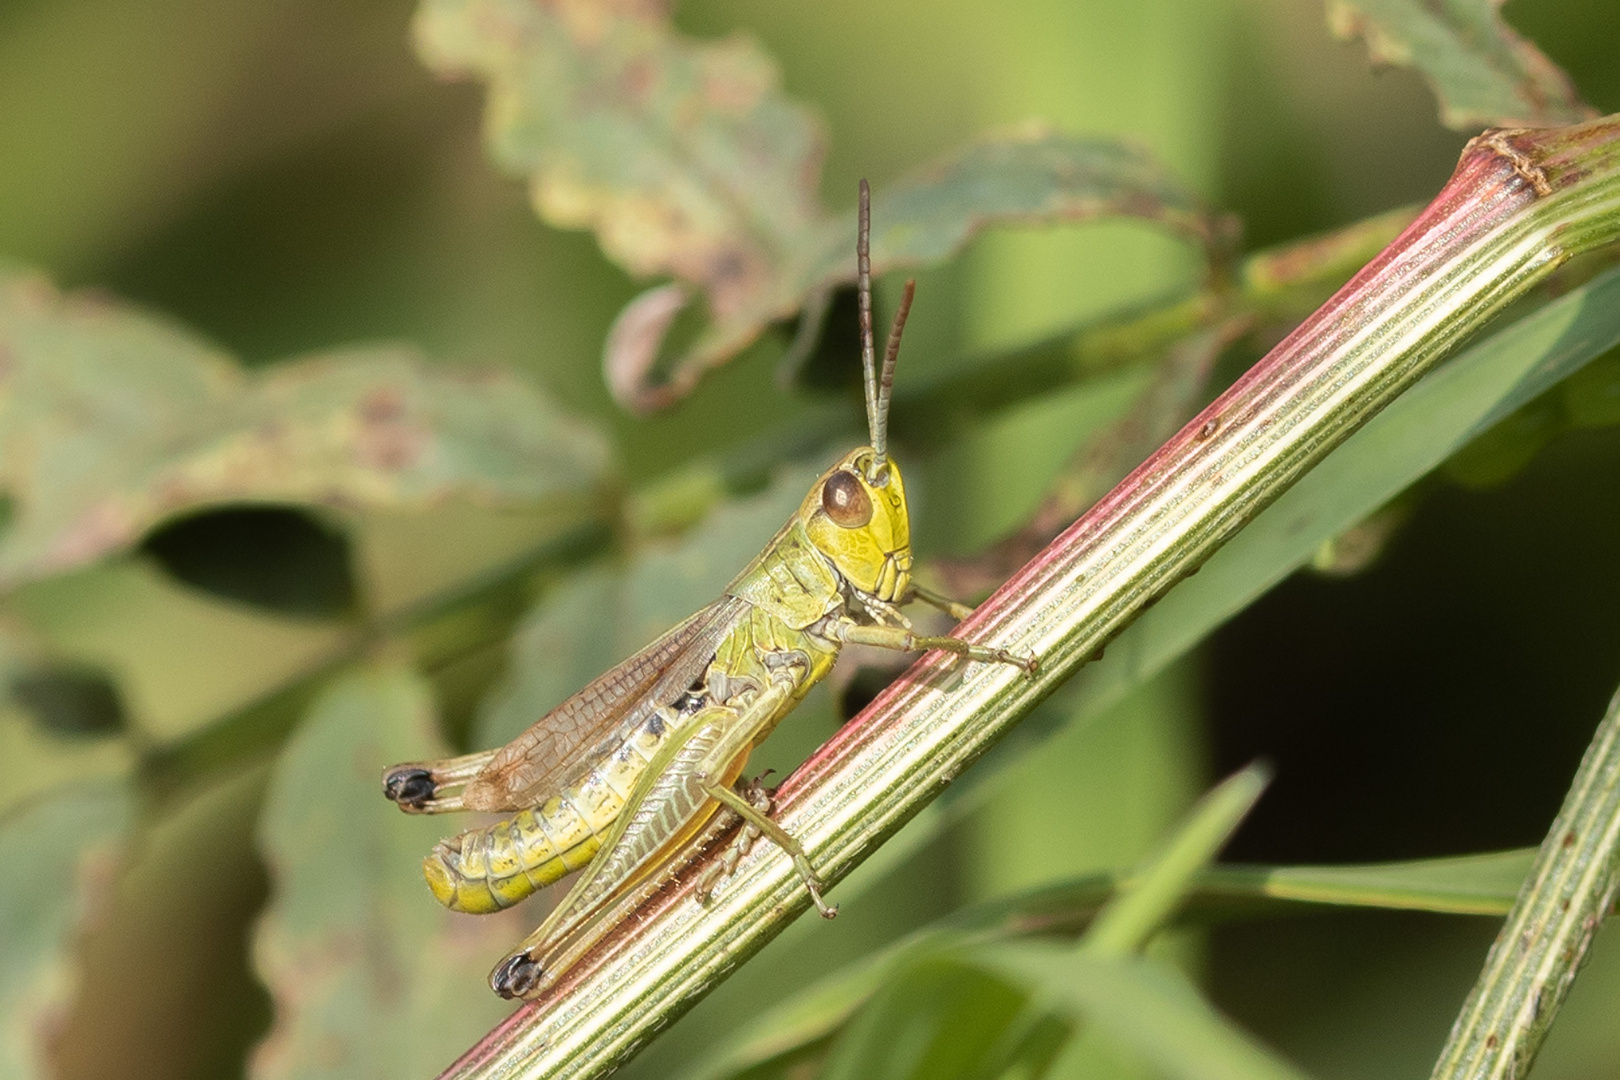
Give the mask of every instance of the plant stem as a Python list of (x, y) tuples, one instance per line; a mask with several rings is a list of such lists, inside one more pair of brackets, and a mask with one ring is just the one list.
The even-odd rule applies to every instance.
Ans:
[[(1025, 567), (960, 627), (960, 637), (1039, 656), (1041, 672), (1031, 679), (1005, 665), (960, 665), (930, 653), (821, 749), (779, 791), (774, 816), (800, 842), (823, 877), (835, 883), (900, 827), (1135, 617), (1326, 454), (1504, 307), (1569, 258), (1620, 239), (1620, 120), (1618, 116), (1567, 129), (1490, 133), (1470, 143), (1450, 183), (1398, 239), (1225, 393)], [(692, 889), (718, 850), (614, 904), (603, 920), (607, 936), (569, 951), (561, 977), (466, 1054), (444, 1074), (457, 1080), (602, 1076), (691, 1005), (807, 907), (809, 901), (788, 860), (768, 845), (758, 845), (704, 905)]]
[(1528, 878), (1491, 949), (1484, 968), (1453, 1027), (1432, 1074), (1432, 1080), (1516, 1080), (1526, 1074), (1583, 961), (1600, 923), (1613, 908), (1620, 885), (1620, 695), (1618, 691), (1600, 724)]

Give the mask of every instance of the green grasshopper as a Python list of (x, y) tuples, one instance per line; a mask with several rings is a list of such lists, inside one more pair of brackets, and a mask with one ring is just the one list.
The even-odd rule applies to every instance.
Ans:
[[(856, 643), (900, 651), (947, 650), (968, 660), (1014, 664), (1034, 673), (1036, 660), (945, 636), (918, 636), (898, 607), (915, 599), (961, 618), (972, 610), (913, 584), (910, 526), (901, 473), (887, 453), (886, 424), (900, 340), (915, 288), (907, 282), (879, 369), (872, 330), (869, 187), (862, 180), (857, 241), (859, 311), (870, 445), (851, 452), (819, 478), (797, 512), (718, 599), (582, 689), (503, 748), (446, 760), (396, 765), (384, 773), (385, 795), (409, 812), (488, 811), (515, 815), (438, 843), (423, 865), (433, 895), (454, 911), (498, 912), (578, 869), (584, 872), (543, 924), (492, 970), (491, 987), (504, 998), (534, 996), (557, 973), (544, 965), (617, 897), (655, 877), (726, 808), (745, 822), (738, 846), (764, 834), (790, 857), (818, 910), (827, 918), (837, 913), (822, 899), (822, 883), (799, 844), (768, 817), (769, 801), (757, 784), (736, 786), (751, 751), (830, 669), (844, 644)], [(710, 873), (698, 890), (705, 896), (717, 875)]]

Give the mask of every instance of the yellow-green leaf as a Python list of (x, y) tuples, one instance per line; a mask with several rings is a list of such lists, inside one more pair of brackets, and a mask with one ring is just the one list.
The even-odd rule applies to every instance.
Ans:
[(1579, 122), (1597, 115), (1580, 97), (1569, 76), (1533, 44), (1513, 31), (1500, 16), (1503, 0), (1327, 0), (1328, 21), (1334, 33), (1342, 38), (1364, 37), (1373, 62), (1415, 67), (1438, 94), (1442, 121), (1453, 129), (1466, 131), (1491, 126), (1546, 126)]
[(60, 293), (37, 275), (0, 273), (0, 485), (11, 506), (10, 520), (0, 535), (0, 586), (12, 586), (88, 563), (131, 544), (164, 519), (209, 505), (246, 502), (365, 507), (423, 506), (454, 496), (490, 502), (567, 504), (592, 497), (607, 466), (607, 449), (597, 433), (564, 415), (537, 390), (508, 373), (459, 371), (431, 365), (405, 349), (373, 348), (309, 357), (250, 374), (215, 349), (175, 325), (99, 297)]
[(102, 781), (91, 784), (67, 785), (0, 816), (0, 1018), (0, 1076), (22, 1080), (53, 1075), (47, 1061), (50, 1034), (65, 1012), (76, 982), (74, 948), (86, 918), (109, 887), (132, 812), (128, 791), (122, 781)]
[[(419, 53), (440, 74), (477, 77), (490, 85), (487, 133), (497, 163), (528, 181), (538, 214), (555, 227), (594, 229), (607, 255), (634, 274), (674, 279), (634, 300), (621, 314), (605, 348), (609, 383), (623, 404), (636, 409), (658, 408), (687, 392), (705, 370), (727, 360), (759, 336), (771, 321), (791, 317), (807, 305), (824, 312), (827, 289), (854, 278), (854, 214), (828, 215), (817, 197), (824, 140), (816, 117), (782, 93), (775, 61), (744, 35), (703, 43), (676, 33), (662, 2), (533, 3), (526, 0), (422, 0), (415, 25)], [(939, 262), (987, 224), (1074, 221), (1121, 214), (1158, 221), (1210, 243), (1218, 230), (1195, 199), (1144, 151), (1110, 140), (1077, 138), (1042, 128), (1027, 128), (978, 141), (897, 185), (881, 185), (874, 207), (873, 264), (876, 271)], [(709, 323), (660, 384), (653, 382), (664, 338), (676, 315), (699, 293), (706, 299)]]
[(472, 823), (403, 815), (381, 795), (380, 773), (387, 764), (441, 754), (428, 688), (414, 673), (388, 664), (346, 675), (323, 693), (277, 763), (260, 826), (260, 845), (272, 875), (272, 897), (255, 942), (256, 966), (275, 1002), (275, 1024), (253, 1060), (252, 1075), (259, 1080), (321, 1077), (388, 1078), (434, 1075), (510, 1008), (490, 991), (484, 979), (491, 964), (526, 931), (521, 912), (484, 917), (454, 914), (436, 904), (421, 876), (420, 862), (441, 835)]

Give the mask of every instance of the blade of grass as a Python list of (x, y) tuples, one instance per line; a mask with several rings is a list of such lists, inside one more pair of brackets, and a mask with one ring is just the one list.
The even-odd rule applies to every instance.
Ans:
[[(1303, 1080), (1304, 1074), (1241, 1031), (1212, 1008), (1177, 971), (1142, 957), (1103, 955), (1025, 942), (1006, 944), (974, 953), (974, 963), (1035, 991), (1044, 1001), (1075, 1019), (1093, 1023), (1112, 1040), (1152, 1065), (1155, 1071), (1174, 1080)], [(1064, 1076), (1065, 1064), (1060, 1055), (1048, 1076)]]
[[(1093, 874), (966, 908), (902, 939), (878, 953), (820, 979), (758, 1017), (683, 1076), (683, 1080), (715, 1080), (735, 1076), (830, 1037), (894, 970), (924, 955), (1021, 935), (1074, 933), (1085, 928), (1105, 904), (1134, 880), (1137, 870)], [(1380, 864), (1333, 866), (1285, 866), (1223, 865), (1202, 867), (1193, 877), (1176, 922), (1191, 925), (1337, 907), (1368, 907), (1469, 915), (1506, 915), (1527, 876), (1536, 852), (1532, 848), (1453, 857)]]
[[(923, 1063), (940, 1058), (960, 1059), (962, 1053), (989, 1055), (975, 1067), (997, 1076), (1017, 1060), (1050, 1013), (1049, 993), (1036, 993), (1037, 1000), (1003, 1008), (995, 1017), (978, 1015), (977, 1045), (970, 1048), (952, 1042), (963, 1037), (962, 1022), (944, 1023), (947, 1002), (920, 988), (940, 985), (940, 963), (951, 969), (960, 953), (935, 951), (895, 964), (835, 1043), (824, 1070), (828, 1080), (845, 1080), (878, 1075), (912, 1075)], [(1182, 824), (1143, 862), (1126, 887), (1106, 904), (1080, 942), (1080, 954), (1120, 959), (1140, 951), (1172, 915), (1200, 870), (1211, 861), (1252, 807), (1269, 780), (1269, 769), (1253, 764), (1217, 786), (1194, 806)], [(967, 993), (980, 973), (971, 978), (944, 979), (944, 985), (958, 984)], [(1078, 964), (1072, 978), (1084, 982), (1086, 969)], [(1057, 1040), (1073, 1047), (1072, 1033)], [(946, 1044), (956, 1045), (957, 1053), (944, 1054)], [(1070, 1051), (1054, 1049), (1062, 1062)], [(1042, 991), (1044, 982), (1023, 988)], [(996, 995), (984, 993), (986, 1003)]]
[(1193, 886), (1196, 874), (1210, 863), (1257, 801), (1270, 780), (1270, 769), (1255, 763), (1233, 775), (1202, 798), (1163, 849), (1148, 858), (1138, 872), (1099, 913), (1082, 941), (1081, 950), (1103, 956), (1120, 956), (1139, 951), (1163, 925)]

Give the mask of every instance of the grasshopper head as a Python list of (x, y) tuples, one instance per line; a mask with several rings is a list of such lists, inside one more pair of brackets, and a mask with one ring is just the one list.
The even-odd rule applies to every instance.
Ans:
[(915, 282), (907, 281), (892, 327), (881, 368), (877, 365), (873, 339), (870, 273), (870, 191), (866, 180), (860, 180), (857, 240), (858, 294), (866, 404), (871, 445), (855, 450), (820, 478), (800, 510), (811, 541), (833, 561), (839, 572), (860, 591), (888, 603), (898, 602), (909, 584), (912, 561), (909, 520), (900, 471), (887, 454), (886, 429), (894, 373), (902, 332), (913, 299)]
[(852, 452), (819, 479), (800, 509), (810, 541), (831, 560), (837, 569), (856, 589), (889, 603), (897, 603), (909, 584), (912, 561), (908, 512), (900, 470), (891, 459), (875, 465), (875, 452), (870, 446)]

